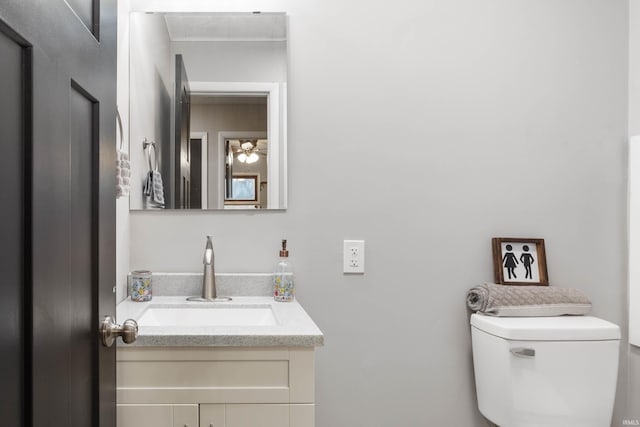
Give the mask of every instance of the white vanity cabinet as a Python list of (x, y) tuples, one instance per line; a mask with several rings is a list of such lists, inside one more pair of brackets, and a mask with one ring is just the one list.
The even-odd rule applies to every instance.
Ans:
[(117, 354), (117, 381), (118, 427), (288, 427), (314, 427), (314, 347), (119, 347)]

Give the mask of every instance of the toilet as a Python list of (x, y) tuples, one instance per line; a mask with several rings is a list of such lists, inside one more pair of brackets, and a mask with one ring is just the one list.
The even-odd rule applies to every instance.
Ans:
[(487, 419), (501, 427), (610, 427), (617, 381), (619, 346), (621, 336), (620, 329), (617, 325), (595, 317), (584, 316), (530, 317), (494, 317), (475, 313), (471, 317), (472, 345), (476, 387), (479, 410)]

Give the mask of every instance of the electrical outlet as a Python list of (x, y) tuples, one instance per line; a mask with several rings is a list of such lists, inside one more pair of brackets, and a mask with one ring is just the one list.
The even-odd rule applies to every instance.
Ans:
[(343, 273), (364, 273), (364, 250), (365, 240), (344, 240), (343, 259)]

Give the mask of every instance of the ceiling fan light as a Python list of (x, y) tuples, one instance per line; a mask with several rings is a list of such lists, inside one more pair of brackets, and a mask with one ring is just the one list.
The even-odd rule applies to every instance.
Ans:
[(239, 161), (244, 163), (247, 162), (252, 163), (248, 161), (248, 158), (246, 154), (245, 153), (241, 153), (239, 154), (238, 154), (237, 158)]
[(259, 156), (254, 152), (253, 151), (246, 159), (246, 163), (254, 163), (259, 160)]

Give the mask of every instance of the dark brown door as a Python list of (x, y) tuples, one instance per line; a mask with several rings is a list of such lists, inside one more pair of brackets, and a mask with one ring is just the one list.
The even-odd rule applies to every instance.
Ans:
[(2, 186), (0, 193), (0, 234), (2, 238), (0, 253), (0, 271), (3, 277), (0, 283), (0, 324), (4, 326), (5, 331), (0, 336), (0, 409), (4, 424), (18, 426), (23, 424), (25, 381), (23, 361), (26, 355), (24, 337), (27, 320), (23, 301), (25, 297), (23, 285), (28, 279), (28, 268), (25, 255), (29, 252), (29, 245), (25, 242), (29, 235), (29, 207), (27, 167), (25, 160), (27, 143), (25, 133), (25, 127), (28, 122), (27, 95), (26, 91), (30, 83), (29, 76), (23, 72), (28, 69), (30, 60), (30, 50), (25, 41), (7, 27), (0, 24), (0, 93), (0, 138), (2, 149), (0, 157), (0, 182), (11, 184)]
[(202, 139), (197, 138), (195, 139), (190, 139), (190, 152), (189, 156), (190, 160), (190, 209), (198, 209), (207, 208), (206, 206), (202, 206)]
[(3, 279), (0, 283), (0, 324), (9, 329), (0, 342), (0, 424), (10, 426), (115, 426), (115, 347), (102, 347), (97, 329), (103, 316), (115, 314), (115, 297), (112, 290), (115, 282), (115, 138), (116, 0), (1, 0), (0, 8), (0, 136), (3, 151), (0, 157), (1, 200), (2, 204), (0, 257)]
[(176, 55), (175, 60), (176, 67), (175, 74), (176, 85), (175, 102), (175, 160), (176, 176), (175, 185), (175, 207), (180, 208), (187, 209), (191, 207), (190, 198), (191, 176), (190, 171), (190, 149), (189, 145), (190, 139), (190, 91), (188, 78), (182, 57), (182, 55)]

